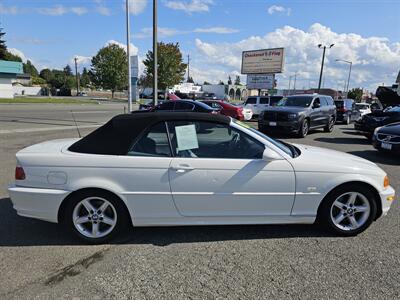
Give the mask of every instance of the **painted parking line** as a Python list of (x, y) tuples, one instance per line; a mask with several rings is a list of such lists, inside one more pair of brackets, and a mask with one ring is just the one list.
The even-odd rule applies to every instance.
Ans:
[[(60, 126), (48, 128), (24, 128), (5, 130), (0, 130), (0, 134), (5, 134), (22, 133), (26, 133), (45, 132), (50, 131), (71, 130), (76, 130), (76, 126), (72, 125), (68, 126)], [(103, 125), (103, 123), (99, 124), (93, 125), (90, 125), (78, 126), (79, 129), (95, 128), (99, 127)]]

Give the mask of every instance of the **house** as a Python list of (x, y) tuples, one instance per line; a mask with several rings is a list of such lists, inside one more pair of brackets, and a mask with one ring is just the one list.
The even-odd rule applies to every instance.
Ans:
[(14, 98), (14, 94), (13, 90), (12, 81), (16, 79), (17, 75), (23, 74), (23, 64), (20, 62), (8, 61), (0, 60), (0, 98)]

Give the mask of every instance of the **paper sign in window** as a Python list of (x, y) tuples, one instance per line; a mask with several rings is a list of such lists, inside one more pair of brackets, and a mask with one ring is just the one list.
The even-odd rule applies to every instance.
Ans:
[(176, 136), (177, 140), (178, 151), (190, 150), (191, 149), (196, 149), (199, 147), (195, 125), (186, 125), (184, 126), (179, 126), (175, 127)]

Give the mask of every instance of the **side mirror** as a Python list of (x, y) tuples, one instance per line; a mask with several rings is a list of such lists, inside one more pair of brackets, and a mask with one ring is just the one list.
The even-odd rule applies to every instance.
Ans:
[(265, 161), (282, 160), (283, 158), (277, 153), (273, 150), (268, 147), (266, 147), (263, 153), (263, 160)]
[(318, 102), (314, 102), (313, 105), (313, 109), (316, 108), (320, 108), (320, 103)]

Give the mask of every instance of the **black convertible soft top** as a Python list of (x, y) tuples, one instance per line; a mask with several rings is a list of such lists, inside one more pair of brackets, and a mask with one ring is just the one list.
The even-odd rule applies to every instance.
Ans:
[(217, 115), (206, 113), (180, 112), (145, 112), (143, 113), (124, 114), (116, 116), (105, 124), (81, 139), (69, 147), (69, 150), (73, 152), (93, 154), (114, 155), (125, 155), (128, 151), (133, 142), (143, 131), (159, 122), (168, 121), (202, 121), (229, 124), (231, 118), (221, 115)]

